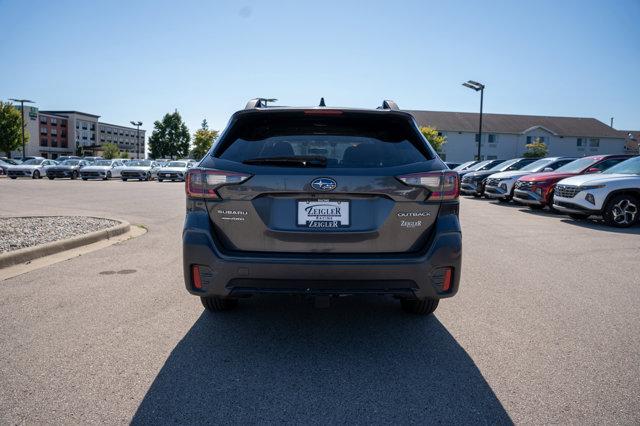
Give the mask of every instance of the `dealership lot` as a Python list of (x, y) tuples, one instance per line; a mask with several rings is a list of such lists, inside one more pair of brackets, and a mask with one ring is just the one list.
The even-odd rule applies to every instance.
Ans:
[(640, 226), (622, 230), (527, 208), (470, 198), (460, 200), (463, 235), (463, 272), (458, 296), (442, 302), (433, 318), (412, 317), (402, 313), (396, 301), (376, 297), (339, 299), (328, 309), (313, 309), (308, 301), (279, 297), (248, 299), (237, 311), (215, 316), (205, 314), (198, 300), (185, 293), (182, 275), (180, 235), (184, 213), (184, 192), (182, 183), (21, 180), (1, 179), (0, 184), (0, 215), (72, 214), (114, 217), (147, 227), (149, 232), (138, 238), (0, 282), (0, 423), (185, 422), (406, 422), (637, 423), (640, 419), (640, 321), (637, 314), (640, 303)]

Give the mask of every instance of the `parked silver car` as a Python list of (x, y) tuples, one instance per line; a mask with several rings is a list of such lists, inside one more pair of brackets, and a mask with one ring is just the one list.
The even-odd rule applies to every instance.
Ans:
[(81, 169), (80, 174), (82, 180), (97, 179), (108, 180), (113, 177), (121, 177), (121, 172), (125, 165), (120, 160), (97, 160), (96, 162)]
[(142, 181), (147, 180), (151, 180), (157, 177), (157, 173), (159, 169), (159, 165), (155, 161), (147, 160), (131, 160), (121, 171), (121, 180), (126, 181), (129, 179), (136, 179)]
[(52, 180), (56, 178), (62, 178), (77, 179), (80, 175), (81, 169), (90, 164), (84, 160), (72, 159), (68, 159), (54, 166), (48, 167), (46, 171), (46, 174), (49, 179)]
[(162, 182), (163, 180), (180, 181), (184, 181), (188, 169), (192, 167), (196, 163), (191, 160), (181, 160), (179, 161), (172, 161), (158, 171), (157, 176), (158, 182)]
[(19, 177), (30, 177), (34, 179), (41, 179), (46, 173), (47, 168), (58, 164), (55, 160), (45, 159), (41, 157), (27, 160), (19, 165), (9, 167), (7, 170), (7, 174), (11, 179), (15, 179)]

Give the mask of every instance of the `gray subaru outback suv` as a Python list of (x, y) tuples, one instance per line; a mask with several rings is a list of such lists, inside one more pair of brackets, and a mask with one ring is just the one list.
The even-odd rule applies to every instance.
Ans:
[(183, 233), (183, 259), (185, 284), (189, 292), (200, 297), (205, 308), (211, 312), (234, 308), (241, 298), (260, 293), (305, 294), (324, 300), (336, 295), (376, 294), (396, 296), (405, 311), (427, 315), (436, 309), (439, 299), (453, 296), (458, 290), (461, 262), (461, 233), (459, 221), (459, 179), (457, 173), (448, 169), (420, 132), (412, 116), (399, 110), (394, 102), (386, 101), (377, 109), (328, 108), (324, 106), (307, 108), (267, 107), (263, 99), (254, 99), (242, 110), (233, 115), (226, 129), (199, 165), (188, 171), (186, 182), (186, 215)]

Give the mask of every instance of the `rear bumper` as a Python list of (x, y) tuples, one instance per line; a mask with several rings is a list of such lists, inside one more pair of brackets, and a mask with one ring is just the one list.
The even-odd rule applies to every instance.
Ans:
[[(451, 297), (457, 292), (460, 279), (462, 242), (458, 217), (454, 215), (447, 215), (439, 218), (428, 248), (423, 253), (400, 256), (361, 255), (355, 256), (289, 254), (225, 254), (212, 236), (208, 214), (203, 211), (187, 212), (183, 234), (183, 263), (185, 284), (189, 293), (200, 296), (218, 296), (222, 297), (256, 293), (315, 294), (390, 294), (411, 298), (440, 298)], [(441, 291), (444, 271), (446, 267), (453, 268), (450, 289), (445, 292)], [(199, 265), (202, 288), (198, 289), (193, 285), (192, 265)]]

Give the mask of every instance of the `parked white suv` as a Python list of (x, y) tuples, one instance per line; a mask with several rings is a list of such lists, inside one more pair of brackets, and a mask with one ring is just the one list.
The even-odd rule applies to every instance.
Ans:
[(575, 160), (575, 158), (563, 157), (548, 157), (537, 160), (518, 170), (500, 172), (490, 175), (487, 179), (485, 185), (485, 196), (507, 202), (512, 199), (515, 182), (520, 178), (527, 175), (535, 173), (553, 171), (562, 166)]
[(640, 157), (634, 157), (618, 164), (599, 174), (580, 175), (561, 180), (556, 186), (554, 196), (554, 208), (562, 212), (567, 213), (574, 219), (584, 219), (592, 215), (602, 216), (607, 224), (616, 227), (628, 227), (639, 221), (640, 213)]

